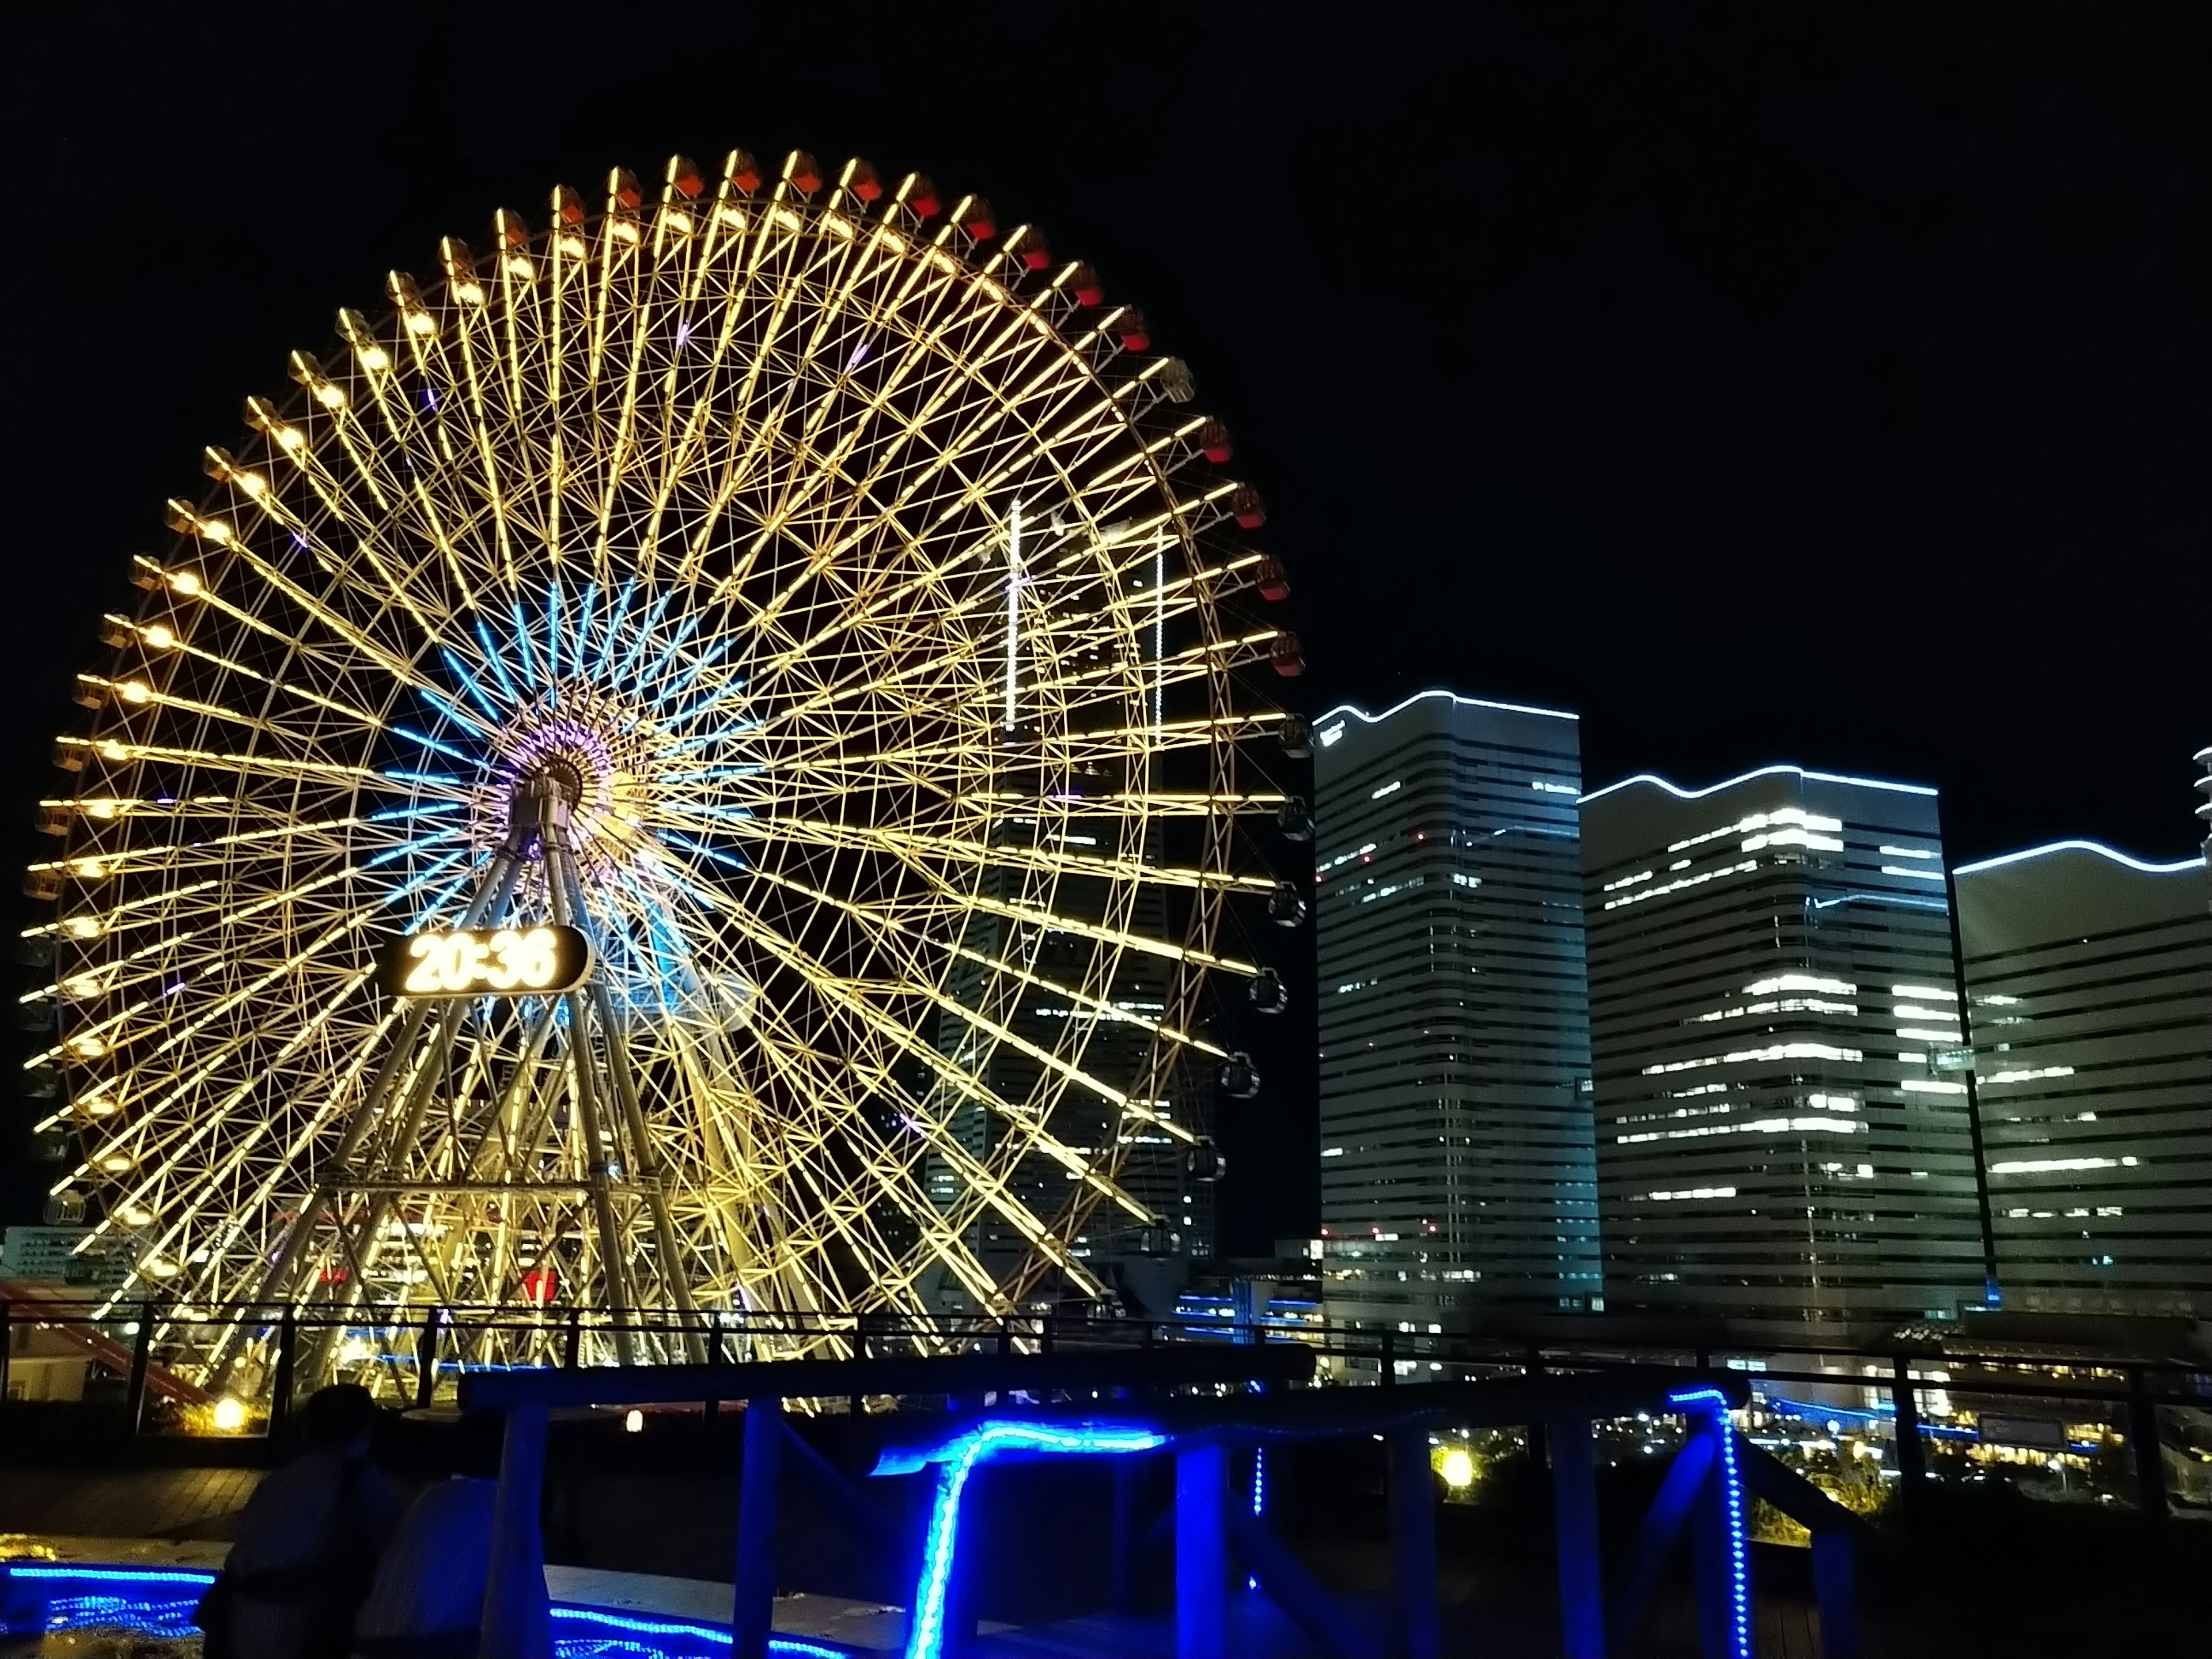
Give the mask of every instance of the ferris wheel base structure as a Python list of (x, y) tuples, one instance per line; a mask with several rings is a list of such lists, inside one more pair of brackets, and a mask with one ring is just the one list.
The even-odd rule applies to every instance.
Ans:
[(1237, 1028), (1287, 1000), (1262, 947), (1302, 926), (1310, 812), (1286, 777), (1308, 750), (1305, 722), (1271, 702), (1304, 657), (1277, 616), (1290, 586), (1223, 422), (1193, 412), (1194, 379), (1086, 264), (1055, 261), (1035, 227), (1001, 230), (988, 202), (793, 153), (777, 173), (735, 151), (717, 174), (676, 157), (656, 189), (617, 168), (595, 199), (562, 185), (538, 223), (501, 210), (483, 252), (447, 238), (430, 280), (392, 272), (381, 316), (340, 311), (336, 355), (293, 354), (289, 398), (248, 398), (241, 445), (206, 450), (207, 494), (167, 504), (167, 544), (132, 561), (134, 604), (105, 617), (38, 826), (56, 843), (27, 872), (26, 1020), (44, 1035), (22, 1079), (52, 1171), (49, 1206), (117, 1268), (94, 1322), (156, 1306), (155, 1357), (196, 1386), (271, 1374), (286, 1314), (317, 1374), (392, 1368), (396, 1344), (467, 1340), (463, 1363), (700, 1362), (739, 1327), (760, 1355), (850, 1352), (864, 1328), (926, 1350), (955, 1313), (988, 1321), (1115, 1302), (1115, 1259), (1208, 1250), (1213, 1095), (1258, 1088)]

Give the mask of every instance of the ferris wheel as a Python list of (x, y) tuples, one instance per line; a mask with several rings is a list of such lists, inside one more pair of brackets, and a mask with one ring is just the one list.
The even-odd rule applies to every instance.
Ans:
[(1000, 234), (988, 203), (792, 155), (776, 179), (739, 151), (715, 178), (678, 157), (658, 192), (617, 170), (597, 205), (563, 186), (540, 228), (501, 211), (488, 252), (446, 240), (434, 282), (393, 273), (381, 319), (340, 311), (335, 353), (293, 355), (289, 399), (249, 398), (244, 443), (206, 451), (207, 495), (168, 504), (172, 543), (135, 563), (138, 604), (109, 617), (40, 825), (59, 842), (27, 882), (53, 908), (26, 937), (52, 975), (24, 1000), (52, 1035), (26, 1074), (60, 1159), (52, 1191), (128, 1269), (117, 1298), (157, 1296), (180, 1310), (167, 1349), (186, 1368), (234, 1358), (189, 1321), (227, 1304), (711, 1310), (1012, 1311), (1036, 1297), (1107, 1297), (1106, 1245), (1133, 1229), (1174, 1234), (1180, 1188), (1209, 1172), (1208, 1101), (1255, 1079), (1207, 1020), (1209, 978), (1235, 976), (1271, 1012), (1283, 993), (1239, 914), (1296, 926), (1304, 900), (1266, 870), (1268, 842), (1309, 822), (1267, 769), (1305, 731), (1265, 696), (1299, 651), (1264, 609), (1287, 590), (1279, 564), (1239, 538), (1264, 518), (1218, 422), (1192, 413), (1189, 372), (1030, 227)]

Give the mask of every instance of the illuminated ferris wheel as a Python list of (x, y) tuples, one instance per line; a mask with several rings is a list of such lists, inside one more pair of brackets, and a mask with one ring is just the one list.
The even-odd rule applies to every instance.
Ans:
[[(121, 1297), (381, 1310), (429, 1306), (1005, 1313), (1036, 1296), (1104, 1297), (1097, 1240), (1175, 1221), (1127, 1177), (1164, 1148), (1182, 1179), (1209, 1156), (1191, 1094), (1253, 1079), (1205, 1024), (1208, 975), (1239, 975), (1268, 1010), (1282, 994), (1233, 919), (1246, 906), (1294, 925), (1304, 902), (1264, 871), (1265, 839), (1305, 819), (1261, 769), (1303, 732), (1261, 690), (1299, 658), (1260, 604), (1285, 592), (1280, 567), (1237, 538), (1262, 520), (1219, 423), (1189, 412), (1189, 374), (1031, 228), (999, 234), (988, 204), (793, 155), (774, 179), (738, 152), (716, 179), (678, 157), (656, 193), (618, 171), (598, 205), (562, 187), (542, 229), (502, 210), (488, 253), (444, 241), (435, 282), (393, 274), (382, 319), (340, 311), (337, 352), (294, 355), (289, 400), (249, 399), (245, 444), (207, 450), (208, 495), (168, 507), (173, 543), (137, 562), (137, 607), (106, 619), (106, 658), (77, 688), (88, 720), (56, 750), (71, 787), (41, 809), (57, 848), (29, 877), (54, 911), (27, 935), (52, 980), (25, 1000), (54, 1032), (27, 1074), (61, 1158), (52, 1193), (129, 1266)], [(179, 1364), (222, 1364), (222, 1342), (172, 1336)]]

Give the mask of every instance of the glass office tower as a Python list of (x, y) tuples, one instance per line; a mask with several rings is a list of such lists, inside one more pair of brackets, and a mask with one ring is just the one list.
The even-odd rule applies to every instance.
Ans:
[(1641, 775), (1587, 795), (1581, 801), (1600, 1187), (1608, 1298), (1613, 1306), (1828, 1328), (1914, 1315), (1950, 1317), (1984, 1292), (1983, 1242), (1936, 799), (1934, 790), (1773, 766), (1697, 791)]
[(1553, 1310), (1589, 1306), (1599, 1294), (1577, 829), (1579, 750), (1574, 715), (1429, 691), (1375, 715), (1347, 705), (1316, 720), (1315, 819), (1325, 1305), (1331, 1319), (1416, 1333), (1464, 1328), (1471, 1314), (1487, 1308)]
[(2006, 1306), (2027, 1310), (2164, 1315), (2212, 1320), (2212, 929), (2203, 856), (2163, 866), (2131, 859), (2095, 843), (2069, 841), (1960, 867), (1955, 876), (1978, 1072), (1992, 1218)]

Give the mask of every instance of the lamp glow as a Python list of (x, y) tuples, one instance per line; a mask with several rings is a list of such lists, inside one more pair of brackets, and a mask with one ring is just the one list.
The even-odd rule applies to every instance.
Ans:
[(234, 1398), (226, 1396), (217, 1401), (213, 1409), (212, 1420), (216, 1430), (227, 1433), (234, 1432), (243, 1427), (246, 1419), (246, 1411), (242, 1403)]

